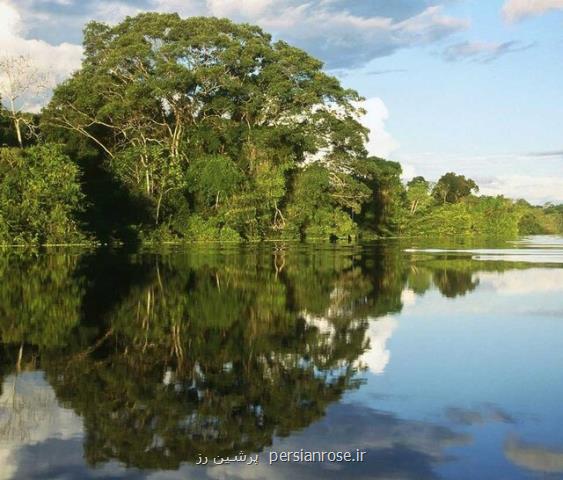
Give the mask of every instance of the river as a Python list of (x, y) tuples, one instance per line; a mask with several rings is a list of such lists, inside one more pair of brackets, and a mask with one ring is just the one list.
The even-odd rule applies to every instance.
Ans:
[[(563, 479), (563, 237), (530, 237), (512, 241), (461, 243), (390, 241), (363, 244), (267, 244), (252, 246), (170, 248), (157, 252), (50, 250), (43, 252), (5, 251), (0, 253), (0, 479), (413, 479)], [(330, 461), (338, 453), (348, 453), (348, 461)]]

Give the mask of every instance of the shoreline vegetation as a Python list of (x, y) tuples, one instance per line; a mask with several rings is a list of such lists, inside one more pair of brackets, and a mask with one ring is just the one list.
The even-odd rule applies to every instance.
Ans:
[(404, 185), (399, 163), (367, 155), (367, 130), (361, 123), (361, 96), (355, 91), (343, 88), (337, 79), (326, 74), (320, 61), (280, 40), (276, 42), (258, 27), (210, 17), (181, 18), (175, 14), (148, 13), (129, 18), (114, 26), (91, 21), (84, 29), (84, 55), (82, 67), (54, 89), (51, 101), (38, 115), (19, 111), (15, 101), (29, 98), (37, 73), (25, 57), (0, 59), (0, 64), (11, 80), (2, 87), (0, 118), (0, 245), (45, 245), (180, 244), (194, 242), (242, 242), (320, 240), (347, 241), (410, 237), (511, 237), (535, 234), (559, 234), (563, 232), (563, 205), (534, 206), (523, 200), (478, 196), (479, 187), (473, 180), (449, 171), (434, 183), (418, 176)]

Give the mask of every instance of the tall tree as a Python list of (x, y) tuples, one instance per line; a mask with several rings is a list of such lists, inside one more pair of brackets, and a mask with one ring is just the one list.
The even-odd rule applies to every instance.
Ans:
[(423, 176), (417, 176), (407, 183), (407, 198), (411, 215), (414, 215), (420, 207), (428, 206), (431, 201), (430, 190), (430, 184)]
[(475, 193), (479, 191), (479, 188), (475, 181), (464, 176), (449, 172), (442, 176), (435, 185), (432, 193), (435, 198), (443, 204), (448, 203), (457, 203), (461, 198), (469, 196), (471, 193)]
[[(313, 157), (325, 163), (336, 175), (345, 171), (351, 159), (365, 155), (364, 144), (366, 131), (358, 121), (357, 92), (342, 88), (336, 79), (323, 73), (321, 62), (283, 42), (273, 42), (270, 36), (255, 26), (235, 24), (226, 19), (200, 18), (181, 19), (178, 15), (149, 13), (130, 18), (115, 26), (94, 22), (87, 25), (84, 38), (85, 57), (82, 69), (56, 90), (44, 118), (45, 124), (69, 130), (87, 138), (104, 153), (111, 170), (128, 184), (153, 202), (155, 223), (160, 223), (162, 207), (175, 192), (188, 190), (188, 181), (201, 177), (194, 169), (186, 176), (187, 167), (203, 157), (215, 162), (219, 155), (235, 164), (237, 169), (246, 175), (248, 182), (231, 194), (239, 199), (230, 203), (238, 211), (250, 211), (267, 218), (272, 225), (280, 222), (280, 205), (286, 189), (269, 186), (268, 181), (276, 176), (285, 181), (285, 172)], [(230, 189), (220, 186), (214, 193), (217, 206)]]
[(400, 228), (405, 190), (401, 180), (402, 168), (399, 163), (382, 159), (377, 157), (370, 157), (358, 163), (355, 170), (357, 176), (364, 181), (372, 192), (369, 200), (363, 206), (360, 221), (365, 230), (378, 234), (397, 234)]

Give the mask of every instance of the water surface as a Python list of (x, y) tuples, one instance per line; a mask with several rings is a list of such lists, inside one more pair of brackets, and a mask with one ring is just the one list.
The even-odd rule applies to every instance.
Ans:
[[(37, 254), (10, 251), (0, 254), (0, 479), (39, 479), (108, 478), (141, 479), (303, 478), (498, 479), (563, 478), (563, 375), (563, 240), (558, 237), (532, 237), (513, 242), (449, 245), (385, 242), (366, 245), (268, 245), (249, 247), (173, 249), (158, 253), (53, 251)], [(363, 462), (286, 462), (269, 465), (270, 452), (301, 451), (366, 451)], [(258, 456), (258, 466), (233, 460), (244, 457)]]

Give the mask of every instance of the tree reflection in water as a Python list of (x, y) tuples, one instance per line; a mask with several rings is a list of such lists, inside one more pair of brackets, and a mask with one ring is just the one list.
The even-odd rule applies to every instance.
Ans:
[(361, 386), (362, 357), (369, 348), (369, 325), (381, 317), (402, 311), (401, 293), (407, 286), (420, 295), (435, 285), (444, 296), (462, 295), (478, 287), (467, 264), (457, 264), (452, 268), (430, 263), (410, 263), (398, 248), (320, 247), (275, 247), (194, 250), (179, 253), (128, 255), (116, 252), (99, 252), (82, 256), (57, 253), (0, 257), (0, 326), (2, 366), (0, 375), (41, 368), (61, 404), (82, 416), (85, 432), (84, 454), (91, 466), (115, 459), (133, 467), (177, 469), (183, 461), (195, 461), (199, 456), (228, 456), (239, 451), (256, 452), (272, 444), (274, 436), (283, 437), (306, 427), (323, 416), (329, 405), (339, 400), (345, 391)]

